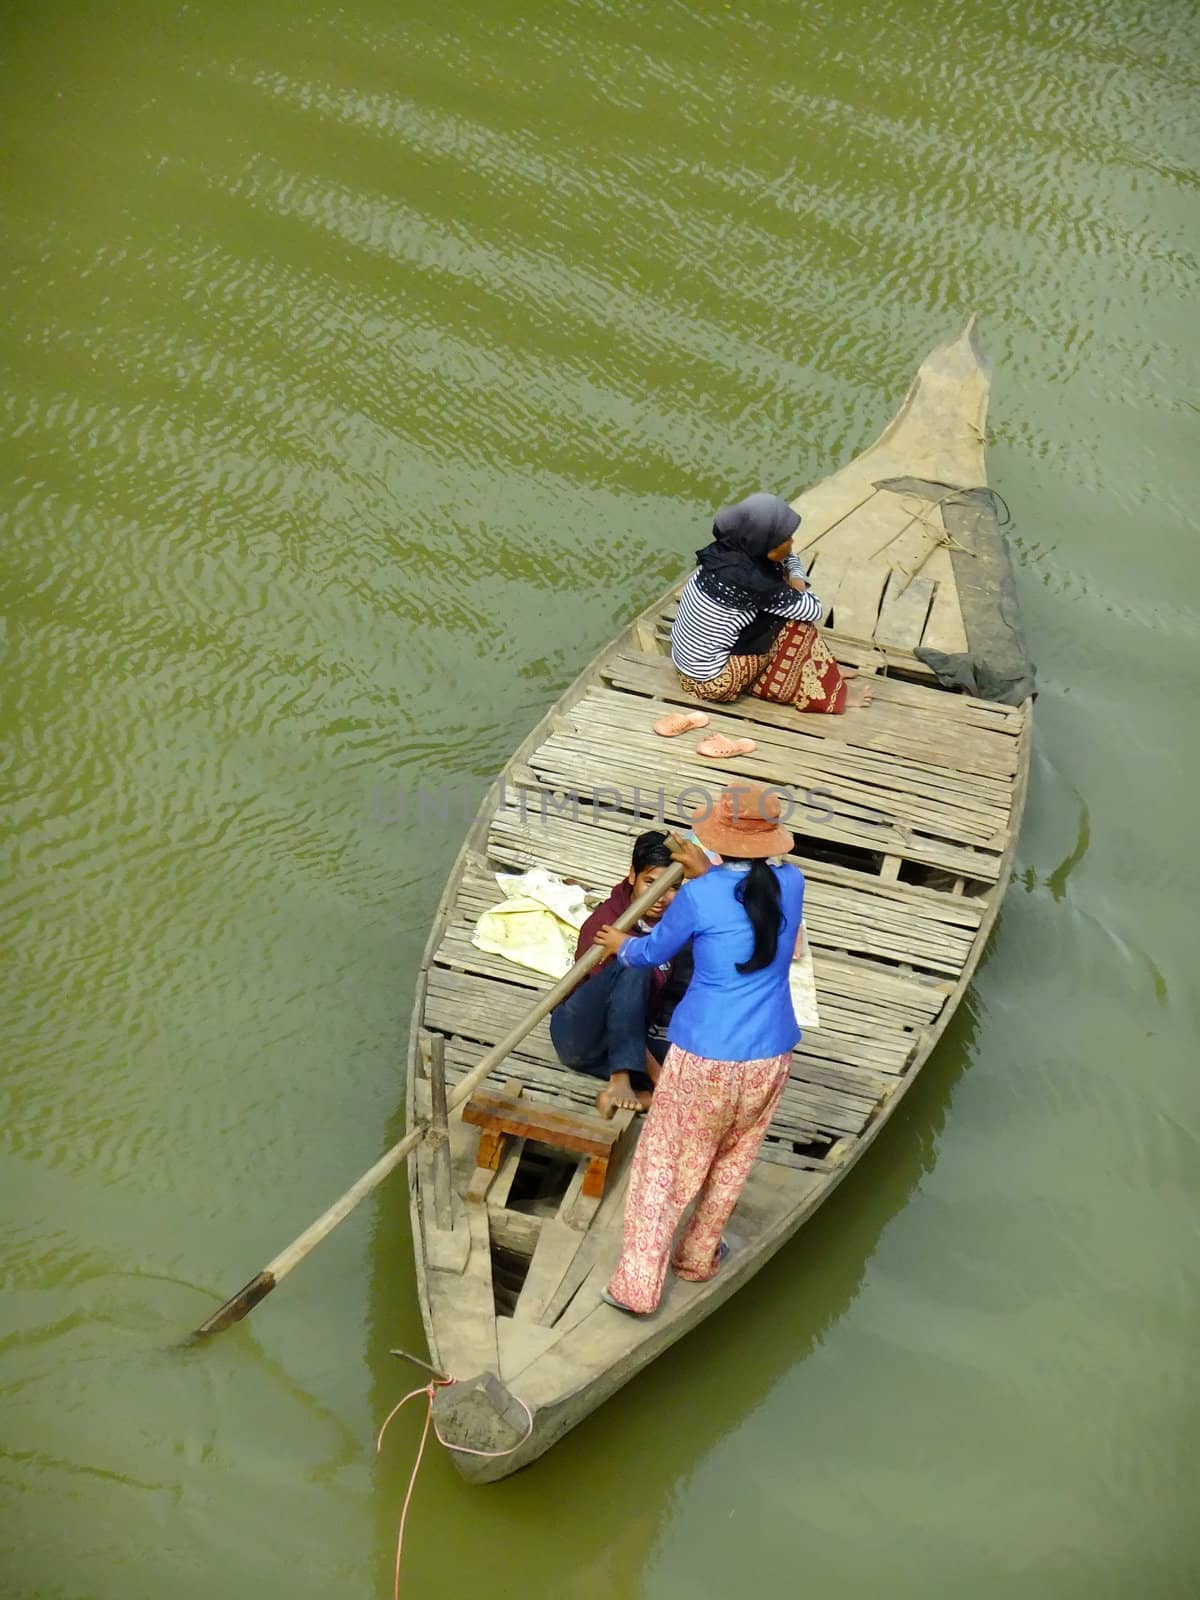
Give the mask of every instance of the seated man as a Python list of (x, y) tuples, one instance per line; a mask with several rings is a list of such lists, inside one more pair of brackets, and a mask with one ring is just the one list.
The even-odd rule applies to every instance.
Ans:
[[(667, 1046), (666, 1027), (671, 1011), (686, 989), (691, 973), (691, 947), (687, 947), (671, 962), (654, 969), (630, 969), (611, 959), (593, 970), (550, 1015), (550, 1034), (561, 1063), (607, 1081), (596, 1097), (597, 1108), (607, 1119), (618, 1109), (646, 1110)], [(609, 898), (585, 922), (579, 934), (576, 959), (592, 947), (597, 929), (612, 922), (670, 866), (672, 859), (663, 833), (648, 830), (635, 840), (628, 876), (615, 885)], [(670, 889), (637, 926), (645, 933), (659, 920), (676, 892)]]

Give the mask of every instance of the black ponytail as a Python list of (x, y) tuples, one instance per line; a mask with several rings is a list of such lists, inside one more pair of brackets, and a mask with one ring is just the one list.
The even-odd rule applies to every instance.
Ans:
[(749, 960), (737, 964), (737, 972), (746, 974), (765, 969), (775, 960), (783, 918), (780, 886), (776, 875), (765, 859), (750, 860), (748, 872), (741, 878), (735, 891), (736, 897), (747, 913), (754, 933), (754, 947)]

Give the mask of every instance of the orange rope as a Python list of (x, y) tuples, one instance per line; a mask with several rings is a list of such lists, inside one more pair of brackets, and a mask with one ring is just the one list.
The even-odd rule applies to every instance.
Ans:
[(525, 1412), (528, 1424), (525, 1436), (510, 1448), (498, 1450), (482, 1450), (450, 1444), (443, 1438), (433, 1420), (433, 1405), (437, 1389), (453, 1385), (457, 1380), (451, 1376), (446, 1378), (435, 1377), (429, 1383), (406, 1394), (393, 1408), (380, 1428), (376, 1445), (377, 1455), (381, 1452), (385, 1433), (390, 1423), (405, 1404), (422, 1394), (427, 1396), (427, 1411), (417, 1452), (408, 1483), (399, 1523), (394, 1574), (393, 1600), (399, 1600), (400, 1569), (407, 1516), (431, 1424), (435, 1435), (441, 1444), (462, 1454), (490, 1458), (496, 1458), (510, 1455), (523, 1446), (533, 1434), (533, 1417), (530, 1408), (518, 1397), (513, 1397)]

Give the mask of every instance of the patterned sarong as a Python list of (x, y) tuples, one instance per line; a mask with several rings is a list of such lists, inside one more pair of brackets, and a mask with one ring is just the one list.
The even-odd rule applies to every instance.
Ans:
[(793, 706), (799, 711), (838, 714), (846, 709), (846, 683), (836, 660), (814, 625), (790, 620), (785, 624), (768, 655), (765, 668), (757, 675), (749, 691), (756, 697)]
[(695, 1197), (693, 1215), (675, 1251), (673, 1264), (678, 1277), (705, 1282), (718, 1270), (721, 1235), (753, 1165), (788, 1078), (791, 1054), (747, 1062), (709, 1060), (671, 1045), (633, 1159), (624, 1217), (622, 1252), (608, 1289), (612, 1296), (635, 1311), (650, 1312), (659, 1302), (679, 1218)]
[(701, 681), (677, 673), (682, 688), (704, 703), (730, 703), (747, 690), (759, 698), (794, 706), (799, 711), (838, 714), (846, 710), (846, 683), (836, 660), (814, 625), (793, 621), (786, 621), (769, 652), (761, 655), (732, 655), (718, 677)]
[(756, 678), (770, 660), (770, 655), (730, 656), (725, 667), (717, 677), (707, 680), (695, 680), (677, 671), (681, 687), (700, 700), (711, 703), (730, 703), (752, 686)]

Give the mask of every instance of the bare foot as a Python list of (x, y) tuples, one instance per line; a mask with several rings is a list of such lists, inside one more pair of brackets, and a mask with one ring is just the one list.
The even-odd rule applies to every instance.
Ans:
[(868, 681), (847, 683), (846, 709), (862, 708), (870, 703), (873, 695), (873, 687)]
[(685, 713), (674, 713), (663, 716), (653, 724), (653, 731), (660, 736), (668, 738), (677, 737), (690, 730), (706, 726), (709, 721), (708, 715), (700, 711)]
[(633, 1091), (628, 1073), (619, 1073), (612, 1076), (607, 1087), (601, 1090), (596, 1097), (596, 1106), (605, 1119), (611, 1119), (618, 1110), (630, 1110), (636, 1112), (643, 1109), (638, 1095)]
[(644, 1113), (649, 1110), (653, 1099), (653, 1091), (636, 1091), (636, 1097), (640, 1111)]
[(716, 759), (727, 758), (748, 754), (757, 749), (756, 741), (748, 738), (731, 739), (722, 734), (711, 734), (696, 745), (696, 753), (703, 757)]

